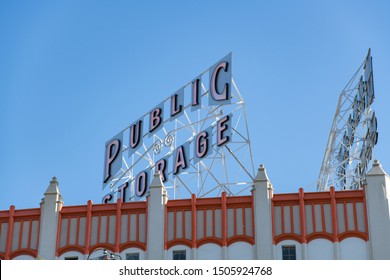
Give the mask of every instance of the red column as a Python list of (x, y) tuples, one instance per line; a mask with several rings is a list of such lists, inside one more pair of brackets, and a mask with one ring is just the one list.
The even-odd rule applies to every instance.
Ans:
[(87, 211), (86, 226), (86, 230), (85, 245), (84, 254), (89, 254), (90, 238), (91, 230), (92, 216), (91, 211), (92, 213), (92, 202), (90, 199), (87, 204)]
[(222, 209), (222, 246), (227, 246), (227, 207), (226, 203), (227, 199), (226, 196), (226, 192), (222, 192), (222, 199), (221, 197)]
[(5, 255), (5, 259), (9, 261), (10, 257), (12, 246), (12, 241), (14, 225), (14, 218), (15, 206), (13, 205), (10, 206), (9, 215), (8, 228), (7, 235), (6, 250)]
[(197, 217), (196, 200), (196, 196), (197, 195), (193, 194), (191, 196), (191, 206), (192, 224), (192, 248), (196, 248), (197, 234)]
[(121, 213), (122, 201), (119, 197), (117, 201), (116, 218), (116, 223), (115, 228), (116, 226), (115, 237), (115, 252), (118, 253), (119, 253), (120, 249), (121, 223)]
[(331, 204), (332, 221), (333, 235), (333, 242), (338, 242), (338, 225), (337, 220), (338, 222), (337, 214), (336, 203), (335, 194), (335, 190), (333, 186), (331, 188), (330, 186)]
[(307, 243), (306, 236), (307, 235), (306, 230), (306, 220), (305, 209), (304, 196), (304, 192), (303, 188), (300, 188), (299, 191), (299, 201), (300, 219), (301, 236), (301, 243)]

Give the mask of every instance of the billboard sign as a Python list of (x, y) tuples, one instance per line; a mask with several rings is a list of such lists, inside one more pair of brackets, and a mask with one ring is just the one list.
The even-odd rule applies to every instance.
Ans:
[[(147, 192), (154, 173), (159, 173), (163, 182), (175, 198), (184, 191), (188, 193), (194, 193), (201, 196), (207, 192), (206, 182), (211, 178), (217, 186), (209, 192), (215, 194), (216, 190), (223, 188), (230, 189), (231, 184), (226, 177), (222, 180), (217, 179), (219, 170), (212, 170), (214, 165), (205, 161), (212, 159), (215, 165), (218, 161), (226, 161), (226, 153), (234, 155), (228, 144), (237, 145), (233, 142), (233, 138), (238, 132), (238, 120), (234, 121), (235, 115), (244, 104), (239, 93), (232, 93), (236, 89), (232, 76), (232, 55), (228, 54), (201, 74), (158, 104), (123, 130), (106, 142), (104, 155), (103, 188), (105, 192), (103, 203), (113, 202), (120, 197), (124, 201), (142, 200)], [(194, 186), (190, 179), (184, 177), (189, 174), (198, 177)], [(247, 135), (244, 140), (249, 140), (249, 135), (247, 131), (241, 135)], [(245, 172), (252, 177), (253, 172)], [(240, 135), (236, 140), (242, 140)], [(229, 164), (225, 164), (225, 171)]]

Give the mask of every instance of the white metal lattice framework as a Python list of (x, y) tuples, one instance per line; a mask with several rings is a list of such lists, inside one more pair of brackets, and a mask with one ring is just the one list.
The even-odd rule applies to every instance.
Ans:
[[(111, 192), (115, 198), (119, 197), (120, 186), (127, 182), (134, 182), (135, 178), (140, 171), (148, 169), (150, 179), (155, 172), (156, 162), (162, 158), (168, 159), (168, 181), (164, 183), (170, 199), (189, 198), (193, 193), (200, 197), (212, 197), (219, 196), (224, 191), (231, 196), (249, 193), (254, 181), (254, 168), (244, 101), (233, 79), (230, 84), (231, 92), (230, 103), (221, 105), (209, 105), (209, 85), (207, 81), (210, 68), (198, 76), (201, 87), (201, 105), (196, 111), (190, 103), (192, 82), (184, 86), (184, 101), (183, 114), (173, 120), (169, 118), (168, 114), (171, 98), (167, 98), (160, 105), (164, 107), (164, 121), (161, 129), (151, 136), (147, 133), (143, 133), (143, 145), (128, 158), (128, 143), (122, 143), (122, 168), (108, 183)], [(193, 157), (194, 141), (197, 134), (208, 128), (212, 135), (210, 139), (211, 143), (209, 155), (198, 161)], [(183, 144), (188, 146), (190, 167), (178, 175), (172, 175), (172, 156), (176, 148)], [(215, 125), (219, 119), (227, 115), (231, 116), (230, 142), (219, 147), (215, 144), (216, 132)], [(129, 188), (128, 200), (134, 200), (143, 199), (136, 196), (134, 188)], [(123, 139), (127, 139), (130, 132), (130, 125), (122, 131)], [(142, 118), (147, 118), (147, 113)]]
[(337, 107), (327, 145), (318, 180), (317, 187), (317, 191), (327, 191), (331, 185), (340, 190), (359, 189), (365, 184), (365, 176), (371, 159), (374, 146), (377, 142), (378, 137), (377, 126), (377, 120), (374, 112), (371, 107), (375, 97), (374, 90), (372, 64), (372, 58), (369, 50), (365, 60), (342, 91), (339, 97)]

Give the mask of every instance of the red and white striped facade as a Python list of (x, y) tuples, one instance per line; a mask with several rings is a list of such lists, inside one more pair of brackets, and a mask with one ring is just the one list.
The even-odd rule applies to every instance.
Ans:
[(164, 187), (159, 177), (155, 176), (146, 201), (124, 203), (119, 200), (113, 204), (93, 204), (90, 200), (86, 205), (76, 206), (64, 206), (58, 188), (58, 183), (54, 178), (50, 183), (40, 208), (19, 210), (12, 206), (7, 211), (0, 211), (0, 259), (63, 259), (67, 257), (77, 257), (85, 260), (103, 248), (123, 257), (128, 253), (138, 252), (141, 259), (172, 259), (172, 252), (176, 250), (186, 250), (187, 259), (282, 259), (282, 246), (295, 245), (297, 259), (390, 259), (390, 215), (389, 210), (390, 178), (376, 161), (367, 176), (367, 184), (363, 190), (347, 191), (335, 191), (307, 193), (300, 189), (298, 193), (284, 194), (275, 194), (264, 168), (260, 166), (251, 195), (230, 197), (223, 193), (221, 197), (211, 198), (197, 198), (194, 194), (190, 199), (168, 200)]

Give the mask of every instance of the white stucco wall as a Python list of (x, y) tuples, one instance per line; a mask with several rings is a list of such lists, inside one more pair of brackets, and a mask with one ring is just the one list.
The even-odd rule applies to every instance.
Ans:
[(228, 246), (228, 259), (235, 260), (253, 260), (254, 258), (254, 248), (251, 244), (244, 242), (236, 242)]
[(35, 260), (35, 258), (29, 255), (20, 255), (14, 258), (12, 259), (15, 260)]
[(308, 259), (311, 260), (330, 260), (334, 259), (334, 243), (326, 239), (315, 239), (308, 243)]
[(222, 259), (222, 247), (219, 246), (215, 244), (210, 243), (200, 246), (197, 250), (197, 255), (199, 260), (218, 260)]
[(359, 238), (351, 237), (352, 238), (347, 238), (341, 241), (340, 244), (340, 251), (341, 259), (346, 260), (364, 260), (369, 259), (367, 242)]

